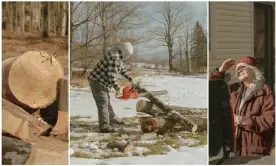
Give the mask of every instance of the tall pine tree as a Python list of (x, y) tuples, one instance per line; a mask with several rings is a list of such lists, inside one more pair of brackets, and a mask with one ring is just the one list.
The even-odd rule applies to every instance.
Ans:
[(207, 64), (207, 38), (205, 33), (204, 32), (202, 25), (197, 21), (193, 31), (192, 38), (191, 51), (192, 69), (192, 70), (199, 71), (204, 71), (205, 68), (206, 70)]

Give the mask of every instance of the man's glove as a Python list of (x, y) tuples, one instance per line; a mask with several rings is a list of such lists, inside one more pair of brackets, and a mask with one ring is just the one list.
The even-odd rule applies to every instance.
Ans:
[(120, 88), (116, 91), (115, 97), (118, 98), (122, 97), (123, 95), (123, 90), (124, 89)]

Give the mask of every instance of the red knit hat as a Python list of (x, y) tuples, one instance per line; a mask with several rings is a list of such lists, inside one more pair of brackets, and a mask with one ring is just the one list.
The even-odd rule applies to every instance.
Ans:
[(258, 69), (258, 62), (256, 58), (255, 60), (255, 58), (251, 56), (247, 56), (247, 57), (240, 59), (239, 63), (245, 63), (253, 67), (257, 67)]

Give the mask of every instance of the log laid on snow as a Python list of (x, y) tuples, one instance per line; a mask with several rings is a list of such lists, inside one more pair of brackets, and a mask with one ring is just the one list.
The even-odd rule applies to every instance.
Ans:
[(176, 122), (172, 120), (167, 119), (160, 117), (156, 118), (146, 118), (141, 120), (140, 122), (141, 126), (141, 130), (145, 133), (155, 132), (159, 134), (162, 134), (173, 128), (175, 126)]
[[(195, 117), (185, 117), (185, 116), (179, 119), (173, 119), (173, 117), (167, 116), (169, 117), (160, 116), (162, 117), (148, 118), (143, 118), (141, 121), (140, 119), (141, 129), (144, 133), (155, 132), (159, 134), (162, 134), (172, 129), (177, 128), (180, 130), (186, 131), (190, 131), (193, 129), (190, 127), (192, 126), (187, 125), (189, 122), (190, 121), (194, 122), (196, 126), (197, 127), (192, 130), (195, 130), (194, 132), (202, 132), (207, 131), (207, 118)], [(175, 125), (178, 123), (180, 126)], [(175, 115), (173, 114), (172, 114), (173, 116)], [(183, 120), (184, 118), (184, 122)]]
[[(162, 110), (152, 103), (153, 102), (143, 100), (139, 100), (136, 105), (136, 111), (138, 112), (142, 112), (150, 115), (154, 117), (163, 116), (161, 115), (166, 115)], [(194, 117), (207, 117), (207, 109), (203, 108), (194, 108), (188, 107), (170, 106), (167, 105), (165, 106), (170, 108), (170, 109), (180, 113), (180, 114), (189, 117), (187, 116)]]
[[(175, 121), (186, 128), (187, 128), (187, 131), (191, 131), (193, 133), (197, 132), (198, 128), (198, 127), (195, 122), (194, 122), (189, 118), (183, 117), (180, 113), (176, 112), (176, 111), (165, 104), (160, 100), (152, 94), (150, 93), (148, 93), (145, 97), (150, 100), (150, 102), (157, 106), (165, 115), (171, 117), (169, 118)], [(139, 87), (139, 91), (144, 92), (149, 92), (146, 89)], [(150, 107), (149, 105), (148, 107)]]
[(46, 131), (51, 127), (47, 124), (40, 121), (35, 117), (31, 115), (24, 110), (18, 106), (2, 98), (2, 113), (3, 111), (2, 120), (2, 129), (3, 131), (21, 139), (25, 140), (28, 136), (29, 131), (36, 132), (38, 132), (38, 134), (41, 134)]
[(111, 142), (106, 145), (108, 147), (106, 148), (112, 149), (117, 148), (121, 151), (125, 153), (128, 152), (132, 151), (134, 149), (134, 145), (131, 143), (127, 143), (118, 141), (115, 141)]
[(35, 109), (44, 108), (46, 107), (55, 101), (57, 94), (57, 83), (62, 77), (63, 73), (62, 68), (59, 62), (51, 55), (45, 52), (29, 51), (19, 56), (6, 59), (2, 62), (2, 75), (3, 73), (2, 81), (3, 87), (2, 96), (6, 99), (14, 103), (23, 107), (27, 107)]

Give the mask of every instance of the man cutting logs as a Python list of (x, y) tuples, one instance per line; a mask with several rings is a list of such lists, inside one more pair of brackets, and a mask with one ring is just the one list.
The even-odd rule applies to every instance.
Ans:
[(124, 76), (134, 87), (135, 83), (124, 67), (124, 63), (126, 59), (133, 55), (133, 48), (130, 42), (124, 42), (117, 47), (111, 50), (105, 55), (103, 57), (98, 63), (94, 69), (90, 74), (88, 78), (89, 84), (98, 109), (98, 113), (99, 127), (100, 132), (104, 133), (115, 132), (115, 129), (111, 126), (114, 124), (125, 124), (117, 118), (110, 103), (110, 97), (109, 93), (112, 87), (116, 90), (115, 98), (119, 98), (122, 97), (123, 93), (122, 87), (120, 87), (117, 80), (119, 75)]

